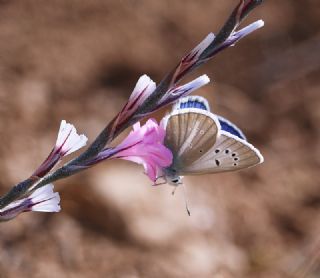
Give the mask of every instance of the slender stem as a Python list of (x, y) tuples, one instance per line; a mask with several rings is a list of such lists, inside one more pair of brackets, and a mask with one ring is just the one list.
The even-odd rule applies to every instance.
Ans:
[(88, 168), (90, 166), (85, 166), (87, 161), (95, 157), (101, 151), (123, 131), (128, 127), (159, 108), (159, 100), (165, 95), (168, 90), (174, 86), (183, 78), (193, 70), (204, 63), (216, 53), (229, 46), (224, 43), (245, 17), (257, 6), (264, 0), (241, 0), (211, 44), (204, 51), (199, 57), (198, 61), (192, 65), (184, 72), (177, 77), (176, 73), (179, 69), (181, 62), (170, 72), (164, 77), (155, 90), (145, 101), (143, 105), (125, 122), (118, 124), (116, 123), (117, 117), (114, 118), (102, 131), (88, 148), (80, 155), (52, 173), (48, 174), (41, 179), (38, 177), (31, 177), (21, 182), (15, 186), (7, 193), (0, 198), (0, 208), (5, 207), (13, 201), (20, 198), (26, 194), (30, 193), (29, 188), (33, 190), (51, 182), (73, 175)]
[(16, 185), (8, 192), (0, 198), (0, 208), (3, 208), (9, 204), (13, 201), (17, 199), (22, 198), (27, 192), (30, 187), (31, 186), (38, 180), (34, 176), (23, 181)]

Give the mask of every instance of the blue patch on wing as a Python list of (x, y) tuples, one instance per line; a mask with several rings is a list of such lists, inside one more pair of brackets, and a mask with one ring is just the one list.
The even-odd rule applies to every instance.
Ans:
[(239, 128), (238, 128), (233, 124), (225, 119), (221, 117), (218, 117), (219, 122), (221, 126), (221, 129), (234, 135), (242, 139), (246, 140), (245, 136), (244, 135)]
[(185, 102), (181, 102), (180, 105), (179, 109), (180, 107), (180, 109), (187, 108), (196, 108), (200, 109), (207, 110), (207, 107), (206, 106), (202, 101), (198, 100), (189, 100)]

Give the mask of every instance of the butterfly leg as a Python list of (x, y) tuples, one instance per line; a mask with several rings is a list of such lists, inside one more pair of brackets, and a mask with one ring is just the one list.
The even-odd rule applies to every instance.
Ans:
[(184, 196), (186, 209), (189, 216), (191, 216), (191, 215), (188, 205), (188, 201), (187, 196), (186, 189), (184, 184), (182, 184), (182, 187)]
[(176, 185), (173, 189), (172, 194), (173, 195), (174, 195), (177, 188), (177, 187)]
[(151, 185), (154, 186), (163, 185), (167, 183), (166, 181), (162, 182), (157, 183), (156, 181), (154, 184)]
[[(151, 186), (156, 186), (166, 184), (167, 182), (166, 178), (164, 177), (166, 176), (160, 176), (156, 178), (156, 182)], [(162, 178), (165, 180), (162, 182), (157, 183), (158, 179), (159, 179)]]
[(182, 186), (183, 192), (185, 203), (186, 209), (189, 216), (191, 216), (191, 213), (188, 205), (188, 201), (186, 192), (185, 185), (181, 182), (179, 182), (174, 188), (172, 192), (172, 195), (174, 195), (176, 190), (178, 186), (178, 184), (181, 184)]

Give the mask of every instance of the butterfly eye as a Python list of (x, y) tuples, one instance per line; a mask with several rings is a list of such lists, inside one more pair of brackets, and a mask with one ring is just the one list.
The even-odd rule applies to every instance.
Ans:
[(174, 183), (178, 183), (179, 181), (179, 179), (173, 179), (172, 182)]

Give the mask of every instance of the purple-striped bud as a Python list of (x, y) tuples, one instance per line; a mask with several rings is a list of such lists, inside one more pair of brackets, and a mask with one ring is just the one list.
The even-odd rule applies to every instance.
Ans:
[(19, 214), (23, 212), (33, 211), (46, 212), (59, 212), (61, 208), (59, 204), (60, 202), (60, 198), (59, 193), (53, 191), (54, 186), (51, 183), (40, 188), (35, 190), (30, 196), (12, 202), (8, 205), (0, 210), (0, 221), (6, 221), (10, 220), (15, 217)]

